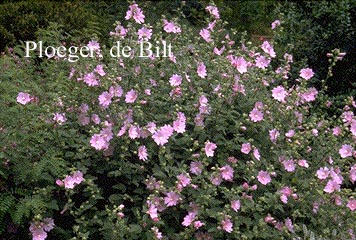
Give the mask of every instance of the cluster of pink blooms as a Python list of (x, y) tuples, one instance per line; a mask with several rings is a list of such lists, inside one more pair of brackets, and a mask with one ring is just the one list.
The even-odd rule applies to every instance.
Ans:
[(143, 11), (139, 8), (137, 4), (133, 4), (129, 6), (129, 10), (126, 13), (125, 19), (128, 20), (132, 18), (139, 24), (144, 23), (145, 15), (144, 17)]
[(271, 224), (277, 229), (280, 231), (282, 231), (284, 226), (285, 227), (286, 227), (288, 231), (294, 233), (294, 226), (291, 219), (290, 218), (286, 218), (284, 222), (285, 223), (276, 220), (269, 214), (265, 217), (264, 221), (267, 223)]
[(29, 228), (30, 231), (32, 235), (32, 239), (35, 240), (45, 240), (47, 237), (47, 233), (51, 231), (54, 227), (55, 225), (53, 219), (49, 218), (45, 218), (42, 222), (32, 222)]
[(170, 22), (165, 19), (163, 20), (164, 24), (164, 31), (166, 31), (168, 33), (179, 33), (181, 32), (181, 28), (176, 25), (175, 24), (174, 22)]
[(326, 167), (322, 167), (316, 172), (318, 179), (319, 179), (323, 181), (328, 179), (326, 186), (324, 188), (324, 192), (329, 193), (329, 194), (334, 192), (335, 191), (339, 191), (342, 183), (343, 181), (343, 177), (342, 177), (340, 169), (338, 168), (331, 167), (331, 168)]
[(67, 189), (72, 189), (77, 185), (78, 185), (83, 181), (84, 181), (83, 173), (81, 171), (77, 171), (72, 174), (67, 176), (62, 180), (58, 179), (56, 180), (56, 184), (60, 186), (64, 186)]

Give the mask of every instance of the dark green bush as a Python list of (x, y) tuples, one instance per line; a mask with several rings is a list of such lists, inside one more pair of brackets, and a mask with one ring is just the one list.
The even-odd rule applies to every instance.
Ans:
[[(327, 80), (326, 84), (328, 87), (328, 94), (332, 96), (343, 94), (355, 95), (356, 89), (354, 82), (356, 74), (356, 65), (354, 64), (356, 59), (355, 42), (356, 26), (355, 22), (356, 2), (351, 0), (342, 0), (338, 1), (303, 1), (287, 2), (280, 5), (276, 10), (282, 22), (282, 25), (276, 37), (276, 41), (277, 45), (286, 47), (281, 51), (287, 51), (293, 55), (295, 61), (299, 61), (306, 60), (309, 66), (314, 69), (318, 78), (325, 76), (328, 71), (328, 59), (327, 54), (333, 49), (339, 48), (342, 52), (346, 52), (346, 57), (335, 66), (334, 75)], [(287, 43), (293, 43), (288, 47)]]

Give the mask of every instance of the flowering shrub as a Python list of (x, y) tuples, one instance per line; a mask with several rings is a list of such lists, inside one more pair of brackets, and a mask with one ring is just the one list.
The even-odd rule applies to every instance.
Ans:
[[(32, 180), (31, 197), (41, 203), (42, 207), (36, 207), (33, 201), (22, 200), (28, 211), (22, 218), (33, 216), (29, 229), (33, 239), (45, 239), (47, 235), (59, 239), (258, 239), (299, 238), (303, 233), (303, 226), (323, 237), (337, 236), (341, 239), (354, 238), (356, 200), (353, 191), (356, 178), (355, 152), (356, 120), (354, 113), (356, 104), (353, 98), (346, 99), (344, 108), (338, 116), (331, 117), (326, 113), (333, 104), (324, 96), (324, 89), (317, 89), (309, 84), (315, 73), (309, 68), (301, 69), (298, 79), (289, 79), (294, 85), (288, 85), (289, 71), (294, 59), (287, 53), (277, 57), (272, 42), (265, 41), (261, 46), (253, 46), (242, 38), (240, 43), (233, 42), (229, 32), (224, 31), (217, 7), (211, 6), (205, 7), (211, 16), (206, 28), (197, 31), (173, 19), (164, 18), (153, 25), (145, 22), (145, 12), (136, 4), (132, 4), (127, 11), (124, 24), (118, 22), (111, 34), (113, 41), (134, 49), (128, 57), (108, 58), (110, 50), (93, 39), (87, 46), (96, 52), (95, 59), (83, 59), (70, 65), (62, 58), (46, 60), (47, 70), (59, 71), (55, 66), (63, 67), (58, 77), (49, 74), (49, 81), (53, 78), (63, 81), (61, 92), (37, 96), (34, 88), (20, 89), (13, 96), (12, 107), (25, 113), (36, 108), (42, 109), (37, 116), (45, 129), (46, 137), (62, 150), (27, 161), (29, 166), (35, 168), (40, 162), (60, 167), (56, 172), (43, 165), (41, 175)], [(151, 57), (139, 58), (139, 47), (144, 40), (163, 46), (163, 41), (171, 45), (172, 55), (164, 58), (157, 50)], [(19, 165), (10, 150), (4, 149), (4, 159), (10, 159), (10, 165)], [(12, 217), (14, 222), (23, 223), (16, 218)]]

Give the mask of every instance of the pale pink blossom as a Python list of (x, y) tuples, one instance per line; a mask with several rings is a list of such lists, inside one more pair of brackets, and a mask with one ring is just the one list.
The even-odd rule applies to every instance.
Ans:
[(260, 111), (256, 108), (252, 108), (254, 109), (250, 112), (249, 116), (251, 120), (251, 121), (256, 122), (262, 121), (264, 117), (263, 114), (264, 113)]
[(238, 57), (240, 58), (233, 58), (231, 61), (232, 65), (237, 69), (239, 73), (243, 74), (243, 73), (247, 72), (248, 63), (246, 61), (243, 57)]
[(17, 102), (23, 105), (24, 105), (30, 102), (32, 99), (31, 95), (27, 93), (21, 92), (19, 92), (17, 98)]
[(134, 103), (136, 101), (137, 97), (138, 96), (136, 91), (132, 89), (129, 91), (128, 91), (125, 97), (125, 102), (128, 103)]
[(135, 21), (140, 24), (143, 23), (144, 23), (145, 16), (144, 16), (142, 11), (138, 6), (137, 4), (133, 4), (129, 6), (129, 10), (126, 13), (125, 19), (128, 20), (132, 18), (134, 18)]
[(209, 30), (204, 28), (205, 29), (200, 30), (199, 35), (200, 33), (200, 35), (206, 42), (210, 42), (212, 41), (210, 37), (210, 32)]
[(272, 56), (272, 58), (276, 57), (276, 54), (274, 50), (272, 45), (267, 41), (264, 41), (261, 47), (264, 52), (270, 55), (271, 58)]
[(241, 206), (240, 201), (241, 200), (235, 200), (231, 201), (231, 208), (236, 212), (239, 210)]
[(259, 161), (260, 161), (260, 157), (261, 157), (258, 149), (256, 148), (254, 148), (253, 152), (253, 156)]
[(130, 126), (128, 133), (129, 134), (129, 138), (131, 139), (135, 139), (140, 137), (140, 128), (137, 126), (131, 125), (133, 126)]
[(336, 181), (332, 180), (329, 180), (326, 185), (324, 189), (324, 192), (329, 193), (333, 193), (335, 191), (339, 191), (340, 189), (340, 183), (339, 185)]
[(122, 96), (123, 92), (123, 90), (121, 86), (112, 86), (109, 88), (109, 92), (112, 96), (120, 98)]
[(339, 149), (339, 153), (341, 157), (341, 158), (345, 158), (350, 157), (353, 155), (353, 149), (351, 145), (345, 144)]
[(351, 165), (350, 171), (349, 178), (352, 183), (355, 183), (356, 179), (356, 165), (355, 163), (352, 167)]
[(179, 112), (177, 114), (177, 119), (173, 122), (173, 126), (174, 130), (178, 133), (183, 133), (185, 132), (186, 124), (186, 118), (184, 114), (185, 113)]
[(216, 6), (212, 6), (210, 5), (205, 8), (215, 19), (219, 19), (220, 17), (218, 9)]
[(90, 142), (91, 146), (95, 148), (97, 150), (102, 150), (107, 148), (108, 147), (108, 143), (105, 139), (101, 134), (94, 134), (91, 138)]
[(138, 156), (140, 160), (145, 161), (148, 159), (148, 155), (146, 146), (142, 145), (144, 146), (140, 146), (138, 149)]
[(295, 135), (295, 131), (293, 129), (291, 130), (290, 130), (284, 135), (288, 138), (290, 138), (294, 136)]
[(271, 27), (271, 29), (274, 29), (281, 24), (280, 21), (281, 20), (274, 20), (276, 21), (272, 22)]
[(223, 230), (229, 233), (231, 233), (233, 230), (233, 225), (232, 221), (231, 221), (229, 216), (227, 216), (220, 222), (222, 223), (220, 223)]
[(269, 173), (266, 171), (260, 171), (258, 174), (257, 178), (260, 183), (264, 185), (266, 185), (271, 182), (271, 178)]
[(147, 27), (143, 27), (139, 29), (137, 33), (138, 35), (139, 40), (142, 41), (142, 40), (147, 41), (150, 39), (151, 39), (152, 33), (152, 29), (146, 28)]
[(167, 143), (169, 138), (173, 133), (174, 129), (169, 125), (165, 125), (162, 127), (154, 133), (152, 137), (157, 144), (162, 146)]
[(285, 90), (283, 86), (278, 86), (272, 89), (272, 97), (278, 101), (283, 102), (285, 102), (285, 99), (288, 94)]
[(354, 199), (349, 199), (347, 204), (346, 207), (347, 207), (353, 212), (356, 208), (356, 200)]
[(188, 213), (184, 218), (182, 224), (182, 225), (186, 227), (191, 225), (193, 222), (196, 216), (196, 213), (194, 212), (188, 212)]
[(99, 81), (94, 72), (93, 72), (86, 74), (84, 77), (84, 82), (89, 86), (97, 86), (99, 85)]
[(316, 173), (318, 178), (318, 179), (322, 180), (327, 178), (329, 176), (330, 172), (329, 168), (325, 167), (321, 167), (323, 168), (319, 168)]
[(165, 199), (164, 197), (164, 202), (167, 206), (168, 207), (177, 205), (177, 204), (179, 200), (179, 194), (178, 194), (175, 192), (168, 192), (166, 195)]
[(285, 226), (287, 227), (288, 231), (292, 232), (293, 234), (294, 232), (294, 227), (291, 219), (290, 218), (286, 218), (288, 219), (285, 219)]
[(303, 160), (298, 160), (298, 165), (305, 168), (308, 168), (309, 166), (308, 162), (306, 160), (302, 159)]
[(170, 82), (169, 80), (171, 86), (178, 86), (180, 85), (182, 81), (182, 77), (181, 76), (177, 74), (173, 74), (170, 78)]
[(98, 97), (99, 103), (103, 108), (107, 108), (111, 103), (112, 99), (112, 94), (109, 94), (111, 93), (104, 91), (106, 92), (104, 92)]
[(289, 172), (294, 172), (295, 170), (295, 164), (293, 160), (291, 158), (290, 160), (286, 160), (281, 163), (283, 164), (286, 171)]
[(104, 72), (103, 65), (97, 65), (95, 69), (93, 70), (101, 76), (105, 76), (107, 74)]
[(194, 221), (193, 225), (195, 229), (198, 229), (204, 225), (206, 225), (204, 223), (198, 220), (199, 221)]
[(83, 181), (84, 181), (83, 173), (81, 171), (77, 171), (73, 173), (72, 176), (74, 184), (78, 185), (79, 184)]
[(245, 154), (249, 154), (252, 148), (251, 149), (251, 144), (249, 143), (243, 143), (241, 147), (241, 152)]
[(190, 167), (190, 172), (196, 175), (200, 175), (202, 173), (203, 165), (200, 161), (196, 161), (198, 162), (191, 162)]
[(54, 113), (53, 121), (54, 121), (60, 125), (66, 122), (67, 120), (66, 116), (65, 118), (65, 113)]
[(212, 157), (214, 156), (214, 152), (217, 147), (217, 145), (216, 144), (209, 141), (205, 144), (205, 152), (207, 156), (208, 157)]
[(307, 80), (311, 79), (314, 75), (314, 73), (312, 69), (308, 68), (303, 68), (305, 69), (301, 69), (300, 72), (300, 77), (305, 78), (303, 79)]
[(202, 61), (200, 64), (199, 62), (197, 69), (197, 73), (199, 77), (204, 78), (207, 76), (207, 72), (206, 67)]
[(174, 22), (170, 22), (164, 19), (163, 22), (164, 20), (164, 31), (166, 31), (168, 33), (179, 33), (181, 32), (181, 28), (177, 26), (176, 26)]
[(275, 143), (277, 139), (280, 135), (279, 131), (277, 129), (273, 129), (269, 131), (270, 140), (274, 143)]
[(189, 175), (185, 173), (183, 173), (177, 176), (178, 182), (178, 188), (182, 189), (183, 188), (187, 186), (191, 183), (191, 179)]
[(267, 57), (262, 56), (258, 56), (255, 61), (255, 63), (256, 67), (257, 67), (261, 69), (265, 69), (270, 63), (270, 59), (265, 58)]
[(230, 165), (226, 165), (220, 168), (221, 177), (225, 180), (228, 181), (233, 181), (233, 178), (234, 170)]

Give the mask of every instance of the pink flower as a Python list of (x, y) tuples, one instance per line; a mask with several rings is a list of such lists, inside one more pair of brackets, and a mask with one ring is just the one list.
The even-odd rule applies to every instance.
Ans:
[(197, 69), (197, 73), (199, 77), (204, 78), (207, 76), (207, 72), (206, 67), (204, 64), (205, 63), (200, 62), (202, 63), (199, 63)]
[(249, 143), (243, 143), (241, 148), (241, 152), (245, 154), (249, 154), (251, 150), (251, 144)]
[(309, 88), (306, 92), (300, 95), (302, 101), (309, 102), (315, 101), (316, 97), (316, 96), (318, 93), (318, 91), (313, 87), (314, 88)]
[(164, 31), (166, 31), (168, 33), (179, 33), (181, 32), (181, 28), (180, 28), (173, 23), (175, 22), (168, 22), (168, 21), (164, 19), (163, 22), (164, 20)]
[(346, 206), (353, 212), (356, 208), (356, 200), (354, 199), (349, 199), (347, 205)]
[(96, 114), (92, 114), (91, 117), (92, 122), (96, 123), (94, 124), (99, 124), (101, 122), (100, 117)]
[(90, 142), (91, 146), (93, 147), (97, 150), (102, 150), (107, 148), (108, 147), (108, 143), (105, 139), (101, 134), (94, 134), (91, 139)]
[(98, 97), (99, 103), (103, 108), (107, 108), (110, 104), (112, 100), (112, 94), (109, 94), (111, 93), (104, 91), (106, 92), (104, 92)]
[(210, 34), (209, 30), (208, 30), (204, 28), (204, 29), (201, 30), (199, 34), (200, 34), (200, 35), (206, 42), (210, 42), (211, 41)]
[(169, 137), (173, 134), (173, 130), (175, 130), (169, 125), (165, 125), (162, 127), (154, 133), (152, 137), (157, 144), (162, 146), (168, 142)]
[(305, 160), (303, 159), (298, 161), (298, 165), (305, 168), (308, 168), (309, 166), (308, 162)]
[(185, 132), (186, 122), (186, 118), (184, 114), (185, 113), (179, 112), (177, 114), (177, 119), (173, 122), (173, 126), (174, 130), (178, 133), (183, 133)]
[(19, 92), (17, 98), (17, 102), (23, 105), (24, 105), (30, 102), (32, 99), (30, 95), (30, 94), (22, 92)]
[(139, 137), (140, 137), (140, 128), (136, 126), (132, 125), (133, 126), (130, 126), (128, 133), (129, 134), (129, 138), (131, 139), (135, 139)]
[(128, 103), (134, 103), (136, 101), (137, 97), (138, 96), (136, 91), (132, 89), (129, 91), (128, 91), (125, 97), (125, 102)]
[(292, 232), (293, 234), (294, 232), (294, 227), (291, 219), (290, 218), (286, 218), (288, 219), (285, 219), (285, 226), (287, 227), (288, 231)]
[(286, 160), (281, 163), (283, 164), (286, 171), (289, 172), (294, 172), (295, 170), (295, 165), (293, 160)]
[(184, 218), (182, 224), (183, 226), (187, 227), (191, 225), (194, 220), (195, 216), (196, 218), (196, 213), (194, 212), (188, 212), (188, 213)]
[(180, 85), (182, 81), (182, 77), (180, 75), (176, 74), (175, 74), (170, 77), (170, 81), (169, 81), (171, 86), (178, 86)]
[(339, 153), (342, 159), (343, 158), (351, 157), (353, 153), (353, 149), (351, 145), (345, 144), (339, 149)]
[(260, 154), (258, 149), (256, 148), (255, 147), (253, 151), (253, 155), (259, 162), (260, 158)]
[(295, 131), (293, 129), (291, 130), (290, 130), (284, 135), (288, 138), (290, 138), (294, 136), (295, 135)]
[(121, 97), (123, 93), (123, 88), (122, 90), (121, 86), (111, 86), (109, 89), (109, 93), (113, 96), (120, 98)]
[(137, 35), (138, 33), (139, 40), (143, 40), (148, 41), (150, 38), (151, 40), (152, 33), (152, 29), (147, 29), (149, 28), (141, 27), (143, 28), (139, 29)]
[(256, 108), (252, 108), (254, 109), (249, 113), (251, 114), (249, 114), (251, 121), (256, 122), (262, 121), (263, 119), (263, 113)]
[(216, 144), (209, 141), (205, 144), (205, 152), (207, 156), (208, 157), (212, 157), (214, 156), (214, 152), (217, 147), (217, 145)]
[(206, 225), (204, 223), (198, 220), (199, 221), (194, 221), (194, 223), (193, 224), (195, 229), (198, 229), (204, 225)]
[(103, 65), (97, 65), (95, 69), (93, 70), (101, 76), (105, 76), (106, 74), (103, 69)]
[(166, 195), (165, 199), (164, 197), (164, 202), (167, 206), (168, 207), (177, 205), (179, 198), (179, 194), (178, 194), (174, 192), (168, 192)]
[(352, 120), (350, 127), (350, 130), (353, 136), (356, 136), (356, 120)]
[(147, 160), (148, 156), (147, 150), (146, 146), (140, 146), (138, 150), (138, 156), (140, 160), (145, 161)]
[(148, 213), (153, 221), (158, 221), (158, 214), (157, 210), (158, 211), (157, 207), (153, 204), (149, 202), (149, 208), (147, 212), (147, 215)]
[(324, 192), (329, 193), (333, 193), (334, 191), (338, 191), (340, 190), (340, 186), (337, 182), (333, 180), (329, 180), (327, 183), (327, 184), (324, 189)]
[(64, 187), (67, 189), (73, 189), (75, 185), (75, 179), (71, 176), (66, 176), (63, 182), (64, 182)]
[(53, 118), (53, 122), (54, 121), (56, 122), (60, 125), (66, 122), (67, 120), (65, 116), (65, 113), (55, 113)]
[(283, 102), (285, 102), (285, 97), (289, 94), (285, 90), (283, 86), (278, 86), (274, 88), (273, 87), (272, 93), (272, 97), (278, 101)]
[(300, 72), (300, 77), (305, 78), (303, 79), (308, 80), (314, 76), (314, 73), (312, 69), (308, 68), (303, 68), (305, 69), (301, 69)]
[(157, 227), (152, 227), (151, 230), (152, 230), (154, 234), (157, 239), (162, 239), (163, 235), (162, 237), (162, 234)]
[(235, 200), (231, 201), (231, 208), (236, 212), (239, 210), (241, 206), (240, 201), (241, 200)]
[(281, 24), (280, 21), (281, 20), (274, 20), (276, 21), (272, 22), (271, 27), (271, 29), (274, 29)]
[(178, 188), (183, 188), (187, 186), (191, 183), (191, 179), (189, 175), (185, 173), (183, 173), (177, 176), (178, 182)]
[(269, 65), (270, 61), (270, 59), (265, 58), (267, 57), (262, 56), (258, 56), (256, 59), (255, 63), (256, 67), (261, 68), (259, 69), (264, 69)]
[(45, 240), (47, 237), (47, 233), (42, 229), (39, 229), (32, 231), (32, 236), (33, 238), (31, 239), (36, 240)]
[(81, 183), (83, 181), (84, 181), (83, 173), (81, 171), (77, 171), (72, 174), (72, 179), (75, 185), (77, 185)]
[(268, 41), (264, 41), (261, 47), (264, 52), (270, 55), (270, 57), (274, 58), (275, 56), (276, 58), (276, 54), (273, 48)]
[(266, 185), (271, 182), (271, 178), (269, 173), (266, 171), (260, 171), (258, 174), (257, 178), (260, 183), (264, 185)]
[(223, 230), (229, 233), (231, 233), (233, 230), (233, 224), (232, 222), (228, 216), (227, 216), (224, 218), (225, 219), (221, 221), (221, 226)]
[(247, 72), (247, 65), (248, 67), (246, 60), (242, 57), (238, 57), (240, 58), (233, 58), (231, 62), (233, 66), (235, 66), (239, 73), (243, 74), (243, 73)]
[(273, 129), (269, 131), (270, 140), (274, 143), (275, 143), (277, 139), (280, 134), (278, 130), (277, 129)]
[(216, 19), (219, 19), (220, 17), (219, 12), (217, 7), (213, 6), (209, 6), (211, 5), (207, 6), (205, 9)]
[(201, 162), (191, 162), (190, 167), (190, 172), (194, 174), (199, 175), (202, 173), (203, 165)]
[(333, 131), (333, 135), (337, 136), (341, 134), (341, 128), (337, 126), (338, 127), (333, 128), (332, 131)]
[(90, 41), (89, 41), (87, 45), (88, 46), (90, 50), (92, 50), (96, 52), (100, 50), (100, 46), (99, 42), (98, 42), (94, 40)]
[(220, 168), (221, 177), (225, 180), (228, 181), (233, 181), (233, 178), (234, 170), (230, 165), (226, 165)]
[(214, 51), (213, 49), (214, 54), (219, 55), (220, 56), (223, 52), (225, 50), (225, 46), (221, 47), (220, 51), (218, 48), (214, 47)]
[(145, 22), (144, 21), (145, 16), (144, 16), (142, 11), (138, 6), (137, 4), (133, 4), (129, 6), (129, 10), (126, 13), (125, 19), (128, 20), (133, 17), (136, 22), (140, 24)]
[(94, 72), (90, 73), (89, 73), (84, 76), (84, 82), (89, 86), (98, 86), (99, 84), (98, 78), (96, 76)]
[(322, 167), (324, 168), (321, 168), (316, 172), (318, 179), (322, 180), (327, 178), (329, 176), (330, 172), (328, 168), (326, 167)]

